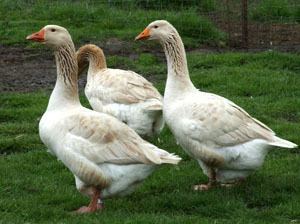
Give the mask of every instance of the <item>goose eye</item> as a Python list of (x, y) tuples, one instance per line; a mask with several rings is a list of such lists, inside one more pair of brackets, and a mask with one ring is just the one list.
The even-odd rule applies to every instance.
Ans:
[(156, 25), (153, 27), (156, 29), (159, 27)]
[(57, 30), (53, 28), (52, 27), (51, 32), (55, 32)]

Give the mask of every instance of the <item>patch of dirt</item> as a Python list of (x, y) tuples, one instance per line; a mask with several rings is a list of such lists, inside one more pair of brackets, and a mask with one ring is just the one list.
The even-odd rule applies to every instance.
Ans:
[(54, 61), (54, 58), (49, 51), (43, 51), (39, 50), (27, 49), (20, 47), (12, 47), (0, 46), (0, 91), (3, 92), (19, 91), (24, 92), (40, 89), (44, 89), (54, 85), (56, 77), (56, 69)]
[[(50, 90), (54, 87), (56, 79), (56, 67), (53, 52), (45, 47), (41, 49), (33, 49), (19, 46), (19, 47), (4, 46), (0, 45), (0, 92), (29, 92), (39, 90)], [(126, 56), (133, 60), (138, 58), (139, 53), (135, 50), (133, 45), (123, 41), (119, 41), (118, 39), (112, 38), (103, 43), (94, 43), (102, 48), (107, 56), (111, 55)], [(160, 48), (153, 47), (146, 49), (140, 48), (144, 52), (151, 52), (160, 57), (164, 57), (163, 53)], [(84, 88), (86, 81), (86, 76), (81, 76), (79, 80), (79, 84), (80, 90)], [(125, 64), (123, 69), (128, 69)], [(76, 48), (80, 46), (76, 46)]]
[[(53, 89), (56, 79), (56, 67), (53, 52), (45, 47), (42, 49), (32, 49), (24, 47), (0, 46), (0, 92), (25, 92), (48, 89)], [(249, 47), (248, 51), (255, 52), (270, 49), (284, 51), (300, 52), (300, 24), (267, 24), (253, 23), (249, 25)], [(104, 42), (94, 43), (102, 48), (107, 56), (112, 55), (124, 56), (128, 57), (132, 60), (136, 60), (139, 56), (140, 52), (146, 52), (151, 53), (161, 58), (165, 58), (160, 46), (150, 42), (146, 44), (137, 45), (136, 43), (130, 43), (113, 38)], [(213, 20), (219, 28), (226, 32), (230, 35), (229, 43), (229, 47), (225, 47), (221, 48), (209, 46), (204, 46), (200, 49), (187, 49), (187, 51), (196, 51), (206, 53), (214, 52), (237, 51), (241, 51), (241, 23), (227, 22), (215, 16)], [(86, 81), (86, 75), (79, 78), (79, 84), (80, 90), (84, 88)], [(147, 77), (150, 81), (154, 81), (155, 77)], [(126, 65), (120, 65), (120, 68), (127, 69)]]

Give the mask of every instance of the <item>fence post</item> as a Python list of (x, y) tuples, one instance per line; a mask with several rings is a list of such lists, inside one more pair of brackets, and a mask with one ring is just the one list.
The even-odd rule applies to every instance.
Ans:
[(232, 43), (232, 38), (231, 31), (232, 33), (231, 22), (232, 22), (230, 17), (231, 15), (229, 2), (228, 1), (230, 0), (225, 0), (225, 9), (227, 26), (228, 40), (228, 46), (231, 47)]
[(242, 0), (242, 42), (243, 48), (249, 49), (248, 48), (248, 0)]

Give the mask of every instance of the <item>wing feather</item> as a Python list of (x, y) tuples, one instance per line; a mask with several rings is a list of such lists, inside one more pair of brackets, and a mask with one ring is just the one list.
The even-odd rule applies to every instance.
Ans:
[(163, 163), (161, 159), (161, 154), (157, 153), (158, 148), (145, 141), (137, 135), (134, 131), (124, 124), (111, 116), (104, 114), (92, 116), (89, 114), (80, 113), (69, 117), (70, 118), (64, 123), (69, 124), (69, 132), (65, 135), (64, 146), (73, 150), (74, 152), (79, 154), (91, 161), (97, 164), (105, 163), (126, 164), (136, 164), (140, 163), (147, 164), (159, 164)]
[(161, 101), (162, 97), (155, 87), (151, 83), (141, 76), (134, 72), (130, 71), (123, 70), (117, 69), (104, 69), (95, 74), (94, 73), (94, 78), (93, 83), (88, 91), (90, 96), (102, 98), (100, 99), (105, 103), (114, 103), (129, 104), (142, 102), (151, 99), (156, 99)]
[(193, 108), (188, 119), (183, 120), (182, 125), (183, 125), (186, 136), (198, 141), (201, 143), (214, 148), (220, 148), (238, 145), (256, 139), (262, 139), (271, 142), (275, 134), (271, 129), (256, 119), (251, 117), (247, 112), (230, 101), (224, 98), (211, 94), (209, 101), (202, 103), (196, 103), (188, 108)]

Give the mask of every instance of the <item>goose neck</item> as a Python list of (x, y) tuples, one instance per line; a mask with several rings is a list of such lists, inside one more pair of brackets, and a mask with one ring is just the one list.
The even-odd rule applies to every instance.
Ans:
[(169, 73), (175, 76), (187, 76), (188, 78), (188, 69), (187, 64), (186, 55), (183, 43), (178, 33), (174, 31), (174, 33), (171, 33), (162, 43), (166, 57), (168, 64), (168, 73)]
[(166, 83), (165, 95), (169, 95), (170, 91), (173, 95), (175, 91), (176, 92), (188, 91), (195, 88), (192, 83), (190, 79), (189, 74), (187, 63), (186, 55), (183, 43), (178, 33), (174, 31), (174, 33), (170, 34), (167, 39), (165, 39), (162, 43), (165, 54), (167, 60), (168, 70), (167, 85)]
[(80, 105), (79, 97), (78, 92), (78, 79), (77, 75), (78, 69), (74, 46), (72, 42), (63, 46), (56, 48), (54, 53), (56, 62), (57, 70), (57, 78), (56, 82), (55, 87), (51, 95), (48, 106), (47, 110), (56, 109), (62, 107), (66, 107), (70, 105)]
[(81, 74), (84, 69), (88, 66), (88, 81), (91, 77), (89, 76), (96, 74), (99, 70), (107, 68), (106, 59), (102, 49), (94, 45), (86, 45), (84, 46), (78, 50), (77, 54), (78, 66), (79, 74)]

